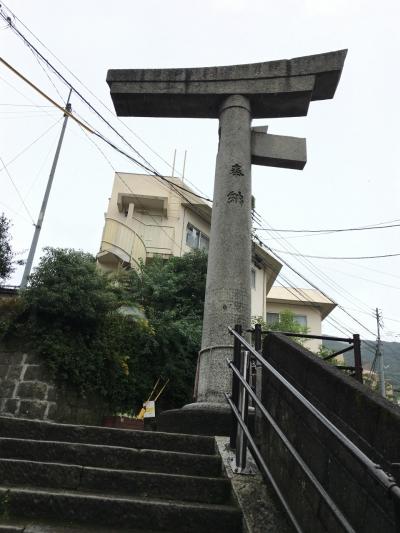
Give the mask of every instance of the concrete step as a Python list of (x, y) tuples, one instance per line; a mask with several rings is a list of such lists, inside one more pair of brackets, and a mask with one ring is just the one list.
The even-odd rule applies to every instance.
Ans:
[(65, 442), (46, 441), (26, 439), (6, 438), (0, 437), (0, 458), (24, 459), (41, 462), (53, 462), (111, 469), (132, 470), (211, 477), (219, 477), (221, 470), (221, 462), (220, 457), (216, 456), (166, 451), (157, 450), (137, 449), (121, 447)]
[(157, 432), (118, 429), (93, 426), (81, 426), (55, 423), (25, 419), (19, 419), (8, 417), (0, 417), (0, 436), (5, 437), (23, 438), (35, 440), (41, 440), (108, 445), (141, 449), (148, 449), (212, 455), (216, 453), (214, 439), (210, 437)]
[(93, 526), (97, 524), (109, 531), (132, 527), (160, 531), (170, 531), (182, 533), (241, 533), (241, 513), (237, 508), (225, 505), (211, 505), (195, 503), (187, 503), (149, 499), (126, 498), (62, 491), (0, 486), (0, 503), (3, 516), (23, 518), (33, 520), (54, 520), (76, 524), (87, 524)]
[(229, 503), (231, 486), (228, 479), (197, 476), (176, 475), (125, 470), (98, 468), (69, 464), (47, 463), (16, 459), (0, 459), (0, 478), (2, 485), (13, 486), (30, 486), (81, 491), (92, 491), (105, 494), (122, 494), (131, 497), (145, 497), (216, 504)]
[[(154, 530), (112, 528), (104, 528), (97, 526), (92, 527), (88, 525), (84, 526), (80, 525), (72, 525), (69, 523), (60, 524), (59, 522), (44, 521), (18, 520), (8, 519), (2, 521), (0, 524), (0, 533), (117, 533), (123, 531), (123, 533), (159, 533)], [(174, 533), (164, 530), (163, 530), (163, 533)]]

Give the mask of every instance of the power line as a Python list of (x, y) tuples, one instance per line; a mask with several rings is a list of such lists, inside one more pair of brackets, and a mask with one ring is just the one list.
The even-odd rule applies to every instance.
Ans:
[(34, 219), (33, 218), (22, 196), (19, 191), (19, 190), (14, 181), (8, 169), (0, 155), (0, 161), (4, 168), (16, 192), (29, 217), (34, 225), (35, 225)]
[[(114, 166), (104, 152), (92, 138), (83, 130), (82, 130), (85, 134), (86, 138), (93, 144), (109, 165), (113, 170), (115, 174), (125, 186), (133, 195), (135, 192), (126, 181), (122, 176), (122, 173), (116, 171)], [(150, 217), (153, 221), (168, 238), (174, 244), (180, 249), (181, 245), (175, 241), (173, 237), (166, 232), (163, 226), (161, 226), (159, 222), (156, 218), (149, 214)], [(139, 206), (141, 205), (140, 199), (136, 199)]]
[(277, 253), (264, 243), (262, 243), (266, 249), (273, 253), (274, 255), (294, 272), (311, 286), (318, 291), (330, 301), (335, 304), (347, 315), (358, 324), (365, 330), (373, 336), (374, 336), (374, 333), (357, 319), (350, 314), (344, 307), (337, 303), (332, 300), (324, 291), (320, 289), (313, 283), (309, 280), (302, 274), (300, 273), (286, 261), (277, 254)]
[(53, 108), (53, 106), (47, 105), (43, 105), (25, 104), (16, 104), (4, 103), (0, 103), (0, 106), (17, 107), (25, 107), (44, 108)]
[(334, 260), (354, 260), (375, 259), (380, 258), (395, 257), (400, 256), (400, 253), (388, 254), (368, 256), (327, 256), (309, 255), (300, 253), (296, 253), (283, 250), (270, 250), (276, 252), (286, 254), (294, 256), (299, 256), (307, 258), (321, 259)]
[(400, 279), (400, 276), (395, 274), (386, 272), (381, 270), (372, 268), (363, 264), (358, 263), (346, 263), (349, 264), (352, 266), (373, 272), (374, 272), (385, 275), (386, 276), (395, 278)]
[[(312, 263), (309, 259), (299, 256), (296, 260), (305, 268), (310, 271), (320, 280), (325, 283), (330, 287), (342, 297), (353, 304), (355, 299), (360, 302), (363, 307), (369, 311), (371, 307), (350, 293), (331, 278), (327, 274)], [(296, 252), (300, 251), (294, 246), (291, 243), (287, 242), (287, 246), (285, 247), (288, 251), (289, 247)], [(271, 225), (264, 219), (264, 222), (269, 226)], [(350, 295), (350, 299), (348, 296), (345, 295)]]
[[(59, 109), (63, 110), (65, 116), (69, 116), (82, 127), (102, 140), (115, 150), (129, 159), (149, 172), (151, 172), (151, 170), (129, 154), (117, 146), (98, 131), (96, 131), (82, 122), (73, 115), (70, 110), (63, 109), (51, 98), (10, 65), (1, 57), (0, 60), (9, 68), (22, 79)], [(187, 190), (179, 185), (177, 189), (174, 183), (164, 177), (156, 172), (155, 177), (158, 181), (162, 180), (168, 183), (171, 188), (191, 205), (194, 211), (201, 215), (196, 208), (196, 206), (178, 189)], [(198, 196), (196, 193), (188, 193)], [(131, 148), (137, 153), (138, 153), (133, 147)], [(73, 89), (71, 85), (71, 92)], [(126, 141), (129, 146), (131, 145)]]
[(391, 288), (395, 289), (400, 290), (400, 286), (395, 286), (388, 284), (369, 279), (358, 275), (347, 273), (349, 272), (344, 272), (340, 270), (335, 269), (331, 267), (325, 267), (335, 272), (351, 277), (371, 283), (385, 287)]
[[(284, 233), (317, 233), (326, 234), (342, 232), (362, 231), (367, 230), (383, 229), (387, 228), (400, 227), (400, 224), (391, 224), (380, 223), (380, 224), (349, 228), (329, 229), (320, 229), (314, 230), (300, 229), (288, 229), (266, 228), (257, 228), (257, 231), (274, 231)], [(382, 226), (381, 224), (386, 224)]]
[[(155, 169), (138, 150), (135, 149), (132, 145), (113, 125), (98, 112), (82, 94), (59, 72), (15, 26), (2, 12), (0, 7), (0, 15), (23, 40), (26, 45), (38, 56), (42, 59), (45, 63), (78, 97), (104, 122), (122, 139), (124, 143), (132, 149), (146, 164), (141, 163), (130, 156), (129, 157), (137, 164), (150, 173), (155, 175), (164, 180), (168, 181), (172, 187), (176, 186)], [(97, 131), (96, 135), (115, 149), (122, 153), (124, 152)], [(61, 107), (49, 97), (45, 95), (27, 79), (24, 80), (45, 96), (48, 100), (61, 109)], [(6, 65), (22, 77), (22, 75), (18, 73), (2, 59), (0, 58)], [(206, 198), (193, 192), (192, 194), (203, 199)], [(74, 118), (72, 114), (70, 118)], [(11, 10), (7, 9), (13, 14)], [(191, 202), (186, 198), (187, 201)]]
[[(97, 111), (58, 71), (50, 63), (26, 38), (22, 33), (17, 30), (13, 24), (9, 21), (11, 27), (24, 41), (27, 46), (36, 52), (43, 60), (69, 87), (73, 89), (76, 94), (89, 106), (91, 110), (97, 114), (123, 141), (151, 167), (150, 169), (142, 165), (140, 166), (150, 172), (154, 172), (158, 177), (169, 182), (170, 187), (175, 188), (175, 185), (164, 177), (160, 175), (132, 145)], [(130, 156), (122, 151), (112, 143), (108, 142), (102, 135), (96, 132), (97, 135), (115, 149), (126, 156), (137, 164), (141, 164)], [(194, 207), (191, 201), (181, 193), (180, 195)], [(8, 19), (2, 14), (3, 18), (6, 20)], [(198, 196), (194, 193), (189, 193)], [(200, 198), (204, 199), (206, 198), (202, 197)]]
[[(76, 88), (44, 57), (14, 25), (10, 19), (2, 11), (0, 5), (0, 15), (23, 40), (26, 45), (31, 49), (31, 51), (41, 58), (45, 63), (87, 106), (104, 122), (146, 163), (145, 165), (125, 152), (114, 144), (98, 131), (92, 130), (82, 123), (80, 124), (115, 149), (148, 172), (169, 183), (170, 187), (174, 189), (177, 193), (189, 203), (196, 212), (195, 205), (185, 196), (178, 190), (172, 182), (160, 174), (110, 123), (103, 117)], [(65, 110), (52, 99), (16, 70), (3, 59), (1, 57), (0, 60), (44, 97), (60, 109)], [(70, 112), (69, 114), (76, 122), (80, 122)], [(195, 196), (200, 196), (195, 193), (191, 193)]]
[[(5, 165), (9, 166), (14, 162), (30, 148), (37, 142), (42, 138), (53, 128), (61, 121), (61, 118), (55, 122), (48, 128), (38, 137), (23, 149), (10, 160)], [(0, 172), (4, 170), (5, 166), (0, 170)]]
[[(118, 116), (116, 117), (109, 107), (105, 104), (71, 71), (37, 36), (24, 24), (22, 20), (17, 17), (3, 2), (3, 6), (7, 9), (12, 16), (13, 20), (17, 20), (36, 40), (45, 49), (57, 60), (59, 64), (63, 66), (71, 76), (95, 98), (100, 104), (105, 109), (115, 118), (147, 148), (170, 168), (173, 166), (159, 154), (124, 122)], [(199, 188), (187, 179), (185, 180), (189, 183), (204, 197), (206, 196)], [(7, 22), (8, 27), (11, 26), (14, 30), (14, 27), (7, 18), (3, 16), (3, 17)]]

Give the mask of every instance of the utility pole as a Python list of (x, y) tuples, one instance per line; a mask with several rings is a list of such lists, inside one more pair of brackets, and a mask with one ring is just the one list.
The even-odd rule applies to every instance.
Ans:
[(384, 376), (384, 361), (380, 335), (380, 328), (383, 327), (381, 314), (378, 308), (376, 308), (377, 333), (376, 356), (378, 363), (378, 367), (380, 394), (384, 397), (386, 397), (385, 381)]
[[(63, 140), (68, 118), (68, 114), (64, 114), (64, 120), (60, 136), (54, 158), (48, 181), (42, 203), (35, 229), (31, 245), (25, 267), (20, 286), (21, 289), (26, 288), (28, 278), (30, 274), (35, 253), (42, 226), (45, 213), (54, 177)], [(72, 90), (71, 88), (65, 109), (69, 114), (71, 111), (70, 99)]]

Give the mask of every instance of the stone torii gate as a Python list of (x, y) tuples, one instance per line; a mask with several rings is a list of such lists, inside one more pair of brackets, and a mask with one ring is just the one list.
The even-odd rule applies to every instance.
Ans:
[[(250, 327), (251, 288), (251, 163), (285, 168), (302, 169), (306, 162), (306, 139), (269, 135), (266, 127), (251, 128), (251, 118), (272, 118), (306, 116), (311, 101), (333, 98), (340, 78), (347, 50), (291, 59), (252, 64), (208, 68), (109, 70), (107, 78), (116, 112), (118, 116), (212, 118), (219, 118), (219, 145), (216, 165), (202, 341), (198, 370), (197, 404), (186, 405), (186, 415), (179, 424), (171, 428), (171, 420), (177, 416), (169, 417), (168, 427), (171, 431), (223, 433), (221, 424), (226, 425), (219, 415), (227, 408), (224, 393), (230, 391), (231, 377), (226, 361), (232, 341), (227, 328), (239, 323), (245, 328)], [(198, 425), (193, 421), (196, 417), (201, 420)], [(199, 427), (205, 424), (208, 428)]]

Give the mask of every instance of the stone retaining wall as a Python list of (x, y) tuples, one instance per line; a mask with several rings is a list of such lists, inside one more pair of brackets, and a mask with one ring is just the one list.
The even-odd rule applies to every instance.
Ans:
[[(282, 335), (276, 333), (267, 335), (262, 348), (265, 359), (315, 406), (375, 463), (396, 476), (395, 464), (400, 463), (400, 409), (339, 370), (323, 361), (301, 346)], [(383, 487), (376, 482), (362, 463), (318, 420), (305, 407), (270, 371), (263, 369), (262, 376), (261, 399), (273, 418), (321, 485), (356, 531), (371, 533), (382, 531), (389, 533), (397, 531), (393, 501)], [(327, 502), (315, 488), (269, 423), (257, 423), (258, 440), (261, 444), (261, 452), (288, 504), (304, 531), (337, 533), (345, 530)]]
[(51, 379), (43, 361), (37, 354), (19, 350), (10, 349), (0, 345), (0, 414), (2, 415), (70, 423), (101, 425), (104, 414), (109, 414), (104, 402), (93, 396), (83, 397), (71, 388), (58, 385)]

